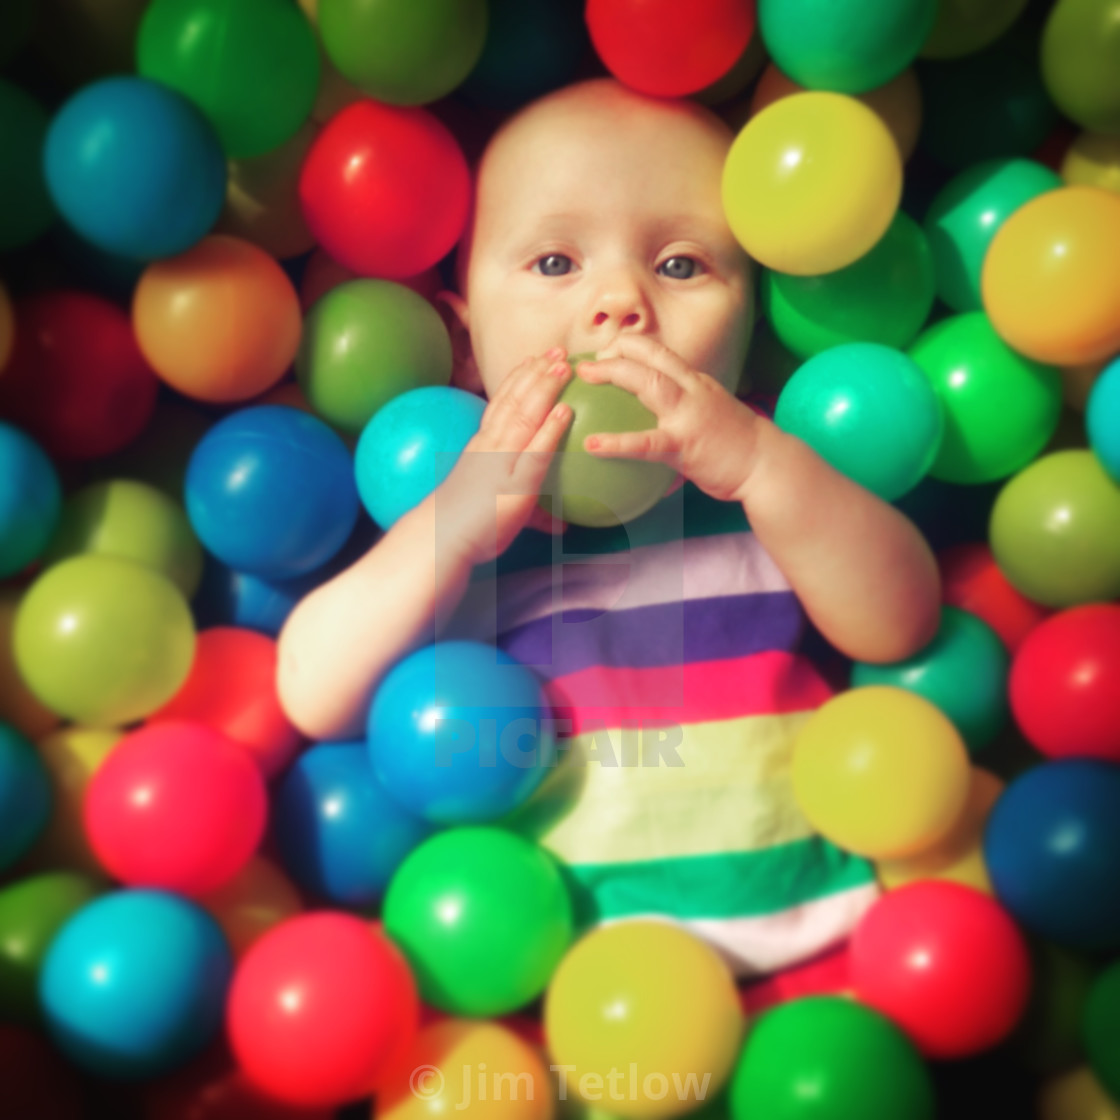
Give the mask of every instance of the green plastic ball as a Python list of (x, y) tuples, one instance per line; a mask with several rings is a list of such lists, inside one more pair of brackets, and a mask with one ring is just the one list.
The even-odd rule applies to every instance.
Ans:
[(377, 100), (397, 105), (421, 105), (437, 100), (458, 87), (478, 63), (486, 40), (488, 21), (487, 0), (319, 0), (318, 20), (323, 46), (332, 63), (344, 77)]
[(88, 876), (68, 871), (57, 871), (37, 875), (14, 882), (0, 891), (0, 1019), (35, 1026), (42, 1022), (38, 996), (39, 972), (52, 939), (73, 914), (102, 893), (104, 887)]
[(1041, 194), (1064, 185), (1060, 176), (1048, 167), (1029, 159), (987, 160), (971, 167), (954, 177), (935, 197), (926, 215), (924, 227), (932, 253), (938, 297), (958, 313), (982, 309), (980, 281), (984, 257), (992, 240), (1007, 218), (1024, 204)]
[(359, 435), (375, 412), (395, 396), (423, 386), (446, 386), (451, 382), (452, 352), (448, 331), (430, 302), (404, 285), (385, 280), (363, 279), (343, 283), (319, 298), (306, 317), (296, 364), (297, 379), (312, 409), (329, 423), (346, 432)]
[(940, 59), (961, 57), (982, 49), (998, 39), (1015, 21), (1027, 5), (1027, 0), (940, 0), (936, 21), (920, 52), (922, 57)]
[(44, 563), (48, 565), (73, 556), (90, 553), (130, 560), (168, 577), (188, 599), (197, 591), (203, 568), (203, 550), (181, 505), (153, 486), (127, 479), (116, 479), (91, 484), (72, 494), (64, 503), (61, 518), (44, 556)]
[(852, 343), (831, 348), (806, 361), (788, 381), (779, 398), (774, 419), (780, 428), (804, 440), (835, 468), (889, 502), (898, 499), (919, 483), (936, 457), (944, 423), (940, 404), (926, 377), (909, 357), (897, 350), (871, 343)]
[[(663, 497), (676, 476), (672, 468), (662, 463), (622, 458), (601, 458), (583, 449), (585, 437), (596, 433), (638, 431), (657, 427), (657, 417), (631, 393), (610, 383), (591, 384), (574, 375), (562, 390), (557, 400), (572, 407), (572, 416), (541, 487), (540, 508), (572, 524), (588, 527), (607, 527), (625, 523), (645, 513)], [(580, 360), (589, 360), (594, 355), (580, 354), (569, 357), (573, 370)]]
[(1085, 1002), (1082, 1019), (1082, 1035), (1087, 1056), (1094, 1072), (1108, 1093), (1116, 1099), (1120, 1099), (1120, 962), (1115, 962), (1095, 979)]
[(318, 93), (320, 66), (316, 36), (307, 18), (294, 0), (153, 0), (142, 19), (137, 42), (137, 70), (142, 76), (162, 82), (194, 101), (213, 124), (228, 158), (241, 159), (261, 155), (290, 139), (310, 113)]
[(32, 692), (51, 710), (78, 723), (96, 727), (114, 726), (139, 720), (169, 700), (187, 678), (194, 653), (196, 630), (184, 595), (165, 577), (136, 563), (113, 557), (88, 554), (61, 561), (39, 576), (23, 597), (13, 627), (13, 649), (18, 670)]
[(573, 936), (572, 906), (558, 866), (543, 849), (503, 828), (451, 828), (432, 837), (413, 850), (399, 866), (388, 886), (382, 911), (385, 930), (406, 954), (418, 983), (422, 999), (434, 1007), (453, 1014), (473, 1016), (502, 1015), (525, 1005), (542, 993)]
[(55, 210), (49, 195), (43, 169), (43, 148), (49, 124), (48, 112), (22, 88), (0, 79), (0, 252), (22, 247), (43, 234), (55, 221)]
[(933, 641), (908, 659), (886, 665), (857, 662), (853, 667), (851, 681), (853, 687), (885, 685), (910, 691), (932, 702), (953, 722), (971, 752), (977, 752), (994, 740), (1008, 722), (1007, 684), (1009, 657), (1001, 639), (989, 625), (971, 613), (949, 606), (942, 606), (940, 627)]
[(840, 997), (809, 997), (785, 1003), (764, 1013), (748, 1036), (731, 1082), (731, 1117), (739, 1120), (933, 1120), (935, 1109), (932, 1081), (924, 1064), (904, 1034), (877, 1011)]
[(781, 342), (803, 359), (829, 348), (846, 342), (873, 342), (902, 349), (911, 343), (926, 322), (935, 298), (933, 260), (924, 233), (911, 218), (899, 210), (883, 238), (865, 256), (843, 269), (817, 276), (798, 276), (768, 271), (763, 275), (762, 294), (764, 311)]
[(998, 565), (1005, 577), (1023, 594), (1041, 604), (1057, 608), (1118, 598), (1120, 587), (1120, 486), (1108, 477), (1091, 450), (1067, 450), (1043, 456), (1011, 479), (1001, 490), (992, 509), (989, 542)]
[(979, 484), (1006, 478), (1027, 465), (1045, 448), (1058, 426), (1062, 405), (1062, 380), (1058, 370), (1013, 351), (996, 333), (984, 312), (976, 311), (946, 319), (923, 333), (909, 350), (910, 355), (927, 376), (942, 405), (946, 423), (940, 448), (929, 472), (933, 478), (956, 484)]

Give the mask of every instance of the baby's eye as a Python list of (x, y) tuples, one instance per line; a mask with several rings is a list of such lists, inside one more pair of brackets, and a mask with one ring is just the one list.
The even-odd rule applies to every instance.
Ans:
[(560, 276), (567, 275), (572, 269), (573, 263), (570, 258), (562, 254), (548, 254), (534, 262), (533, 270), (544, 276)]
[(668, 258), (657, 267), (657, 272), (670, 278), (686, 280), (691, 278), (699, 273), (703, 267), (695, 259), (687, 256), (680, 255)]

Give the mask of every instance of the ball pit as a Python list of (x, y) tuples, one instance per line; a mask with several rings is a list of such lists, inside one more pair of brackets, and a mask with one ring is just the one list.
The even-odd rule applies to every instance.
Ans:
[[(336, 1120), (363, 1115), (415, 1120), (453, 1109), (487, 1120), (600, 1120), (685, 1114), (712, 1120), (884, 1120), (1037, 1114), (1047, 1120), (1118, 1118), (1120, 796), (1115, 687), (1120, 589), (1119, 36), (1115, 0), (758, 0), (445, 0), (102, 0), (21, 0), (0, 22), (0, 802), (0, 1115), (70, 1120), (89, 1114), (164, 1120)], [(530, 672), (516, 703), (456, 661), (456, 697), (436, 697), (431, 631), (385, 671), (363, 727), (310, 744), (284, 712), (276, 689), (277, 633), (296, 604), (366, 551), (433, 487), (477, 428), (485, 402), (458, 388), (440, 300), (470, 214), (470, 163), (507, 113), (535, 95), (604, 71), (657, 96), (694, 95), (739, 132), (721, 183), (728, 224), (765, 270), (748, 376), (798, 435), (913, 519), (940, 555), (942, 628), (925, 650), (894, 664), (838, 661), (810, 635), (839, 694), (805, 719), (791, 774), (811, 831), (871, 860), (882, 891), (850, 938), (805, 969), (737, 983), (699, 932), (643, 919), (593, 929), (583, 892), (532, 837), (566, 791), (546, 784), (556, 744), (527, 768), (456, 739), (445, 769), (420, 725), (432, 709), (538, 720), (548, 708)], [(840, 372), (798, 424), (788, 420), (817, 360)], [(705, 1100), (679, 1100), (671, 1081), (711, 1072)], [(570, 508), (576, 536), (600, 523)], [(616, 1067), (628, 1100), (609, 1098)], [(606, 497), (606, 471), (583, 488)]]

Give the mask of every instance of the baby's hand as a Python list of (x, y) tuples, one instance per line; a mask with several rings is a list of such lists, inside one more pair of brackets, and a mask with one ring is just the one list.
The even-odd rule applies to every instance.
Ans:
[(758, 417), (709, 374), (691, 370), (678, 355), (647, 335), (622, 334), (603, 350), (594, 362), (580, 362), (575, 372), (589, 383), (609, 382), (633, 393), (657, 418), (657, 427), (636, 432), (596, 434), (585, 438), (584, 449), (600, 457), (625, 457), (667, 463), (713, 498), (730, 501), (739, 497), (751, 467)]
[(523, 527), (530, 526), (549, 532), (561, 532), (566, 524), (538, 508), (538, 496), (553, 455), (573, 415), (570, 406), (555, 401), (572, 374), (563, 350), (558, 348), (522, 362), (503, 381), (485, 408), (478, 433), (469, 441), (452, 471), (436, 492), (437, 544), (454, 549), (472, 565), (484, 563), (503, 553)]

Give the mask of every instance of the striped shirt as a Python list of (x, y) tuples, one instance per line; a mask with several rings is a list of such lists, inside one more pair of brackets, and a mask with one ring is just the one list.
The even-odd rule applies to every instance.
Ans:
[(615, 529), (568, 528), (561, 537), (525, 530), (495, 563), (474, 569), (471, 585), (441, 637), (467, 637), (496, 644), (542, 677), (560, 738), (560, 761), (531, 800), (503, 822), (553, 852), (565, 870), (581, 928), (625, 918), (652, 917), (679, 922), (718, 948), (738, 975), (767, 973), (813, 956), (844, 938), (876, 895), (872, 867), (815, 835), (794, 801), (790, 777), (791, 748), (798, 729), (831, 691), (798, 649), (806, 618), (791, 587), (750, 530), (740, 503), (716, 502), (688, 483), (638, 519)]

